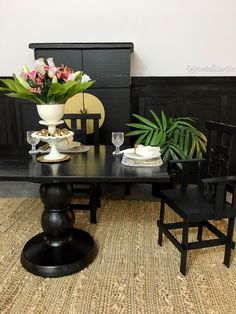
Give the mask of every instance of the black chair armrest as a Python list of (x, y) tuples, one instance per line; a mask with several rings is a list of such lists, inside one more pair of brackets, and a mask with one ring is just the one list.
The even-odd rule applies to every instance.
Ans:
[(172, 164), (180, 163), (184, 164), (187, 163), (202, 162), (206, 161), (206, 159), (182, 159), (178, 160), (170, 160), (169, 163)]
[(236, 176), (228, 176), (224, 177), (220, 177), (208, 178), (204, 178), (200, 180), (205, 184), (209, 184), (226, 183), (235, 183), (236, 181)]

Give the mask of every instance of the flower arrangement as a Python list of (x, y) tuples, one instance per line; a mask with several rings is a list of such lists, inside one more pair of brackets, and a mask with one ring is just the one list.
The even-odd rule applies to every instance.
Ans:
[(80, 71), (74, 72), (72, 68), (63, 65), (59, 66), (55, 66), (52, 58), (48, 58), (46, 64), (43, 58), (37, 59), (34, 64), (34, 68), (31, 72), (25, 64), (20, 75), (13, 74), (13, 79), (2, 79), (0, 80), (6, 87), (0, 87), (0, 91), (5, 91), (9, 92), (6, 96), (29, 100), (39, 105), (50, 104), (63, 104), (74, 95), (84, 91), (88, 88), (93, 85), (95, 81), (91, 80), (89, 76)]

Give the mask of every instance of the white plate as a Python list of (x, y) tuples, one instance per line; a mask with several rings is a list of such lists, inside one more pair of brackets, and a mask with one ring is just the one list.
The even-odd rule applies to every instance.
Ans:
[(77, 148), (81, 146), (81, 143), (80, 142), (76, 142), (74, 141), (65, 145), (58, 145), (58, 149), (61, 151), (66, 151), (72, 149)]
[(129, 158), (140, 160), (147, 160), (157, 158), (161, 156), (161, 154), (159, 148), (159, 147), (155, 149), (155, 147), (153, 147), (153, 155), (149, 157), (145, 156), (141, 156), (137, 154), (134, 152), (134, 148), (132, 148), (124, 150), (124, 155)]

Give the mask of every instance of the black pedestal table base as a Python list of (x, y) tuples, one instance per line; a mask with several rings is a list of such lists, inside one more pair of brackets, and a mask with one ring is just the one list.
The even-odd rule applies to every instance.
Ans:
[(41, 221), (44, 232), (35, 236), (27, 242), (23, 249), (21, 256), (21, 262), (24, 268), (33, 274), (45, 277), (58, 277), (72, 274), (84, 268), (90, 264), (95, 256), (96, 252), (94, 241), (91, 235), (82, 230), (73, 228), (75, 219), (73, 211), (69, 207), (72, 197), (72, 189), (70, 183), (57, 183), (55, 184), (42, 184), (40, 188), (40, 195), (45, 207)]

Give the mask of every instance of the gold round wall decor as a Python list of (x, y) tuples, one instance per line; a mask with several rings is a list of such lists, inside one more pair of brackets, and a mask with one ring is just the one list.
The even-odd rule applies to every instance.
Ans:
[[(87, 93), (79, 93), (72, 97), (66, 102), (65, 109), (65, 113), (79, 113), (77, 114), (86, 113), (99, 113), (101, 114), (101, 118), (99, 121), (99, 128), (103, 125), (105, 117), (105, 111), (102, 102), (95, 96), (91, 94)], [(87, 130), (88, 134), (90, 134), (94, 132), (93, 127), (93, 121), (88, 120), (87, 123)], [(80, 127), (80, 122), (78, 119), (77, 126), (79, 129)], [(71, 127), (70, 123), (71, 122), (67, 121), (66, 122), (70, 128)]]

